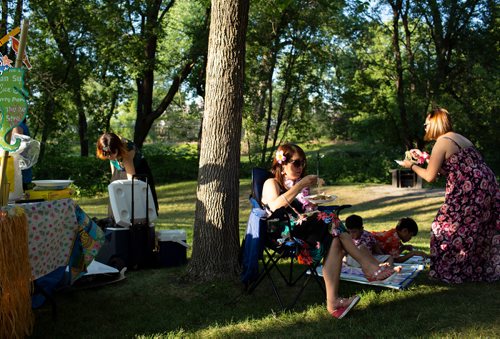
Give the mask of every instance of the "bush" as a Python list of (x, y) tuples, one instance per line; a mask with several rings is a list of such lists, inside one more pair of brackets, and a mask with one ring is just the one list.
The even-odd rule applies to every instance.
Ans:
[[(371, 145), (353, 144), (345, 145), (335, 144), (320, 148), (320, 176), (325, 179), (328, 185), (352, 183), (391, 183), (390, 169), (398, 168), (393, 159), (402, 159), (405, 150), (391, 149)], [(72, 179), (79, 194), (86, 196), (93, 196), (100, 192), (105, 192), (109, 183), (110, 176), (110, 167), (108, 162), (100, 160), (94, 157), (63, 156), (55, 154), (44, 156), (43, 160), (34, 167), (34, 179)], [(188, 180), (196, 180), (198, 173), (198, 161), (196, 144), (189, 144), (173, 146), (153, 144), (144, 146), (143, 151), (152, 170), (156, 185)], [(317, 173), (317, 151), (306, 152), (308, 159), (308, 173)], [(240, 168), (240, 178), (250, 178), (252, 164), (248, 162), (242, 162)], [(434, 185), (442, 186), (442, 182)]]
[[(34, 166), (33, 171), (33, 176), (34, 180), (57, 179), (70, 179), (74, 180), (74, 185), (80, 195), (87, 196), (93, 196), (100, 192), (106, 192), (111, 175), (109, 162), (92, 157), (66, 156), (55, 154), (50, 154), (45, 156), (41, 162)], [(151, 168), (156, 185), (186, 180), (196, 180), (198, 171), (198, 162), (196, 150), (196, 145), (167, 146), (165, 145), (147, 145), (142, 149)]]
[[(391, 181), (389, 170), (397, 167), (396, 163), (392, 160), (402, 158), (404, 151), (383, 148), (377, 149), (372, 145), (366, 147), (360, 144), (336, 145), (320, 148), (319, 171), (320, 177), (326, 180), (327, 184), (366, 183), (390, 183)], [(317, 172), (317, 151), (313, 152), (308, 152), (308, 172), (312, 174)]]
[(198, 160), (196, 144), (186, 144), (177, 146), (173, 146), (158, 144), (154, 144), (150, 145), (145, 145), (142, 150), (152, 171), (154, 179), (156, 184), (161, 184), (187, 180), (196, 180), (198, 173)]
[(58, 155), (46, 155), (42, 161), (33, 166), (33, 176), (34, 180), (48, 180), (69, 179), (74, 180), (74, 186), (79, 189), (79, 193), (86, 196), (92, 196), (99, 192), (105, 191), (109, 183), (110, 173), (109, 163), (93, 157), (64, 156)]

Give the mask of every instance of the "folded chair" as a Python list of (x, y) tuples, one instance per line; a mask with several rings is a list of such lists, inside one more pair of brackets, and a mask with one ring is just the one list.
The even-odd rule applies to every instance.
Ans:
[[(255, 167), (252, 171), (252, 192), (250, 198), (252, 209), (250, 215), (245, 238), (242, 245), (243, 252), (242, 257), (242, 265), (243, 269), (241, 279), (245, 286), (247, 293), (252, 293), (264, 279), (268, 278), (280, 306), (283, 310), (293, 308), (308, 284), (311, 278), (317, 282), (324, 294), (325, 292), (324, 284), (316, 269), (320, 262), (313, 262), (309, 264), (300, 265), (302, 269), (297, 271), (295, 263), (304, 243), (292, 237), (283, 242), (278, 239), (285, 226), (291, 227), (290, 220), (270, 221), (267, 217), (267, 213), (261, 203), (263, 184), (272, 175), (267, 170)], [(285, 305), (272, 273), (275, 269), (287, 286), (294, 286), (300, 279), (304, 278), (304, 282), (290, 304)], [(350, 207), (350, 204), (340, 206), (328, 206), (328, 210), (334, 210), (338, 213), (344, 208)], [(289, 259), (287, 272), (283, 271), (279, 264)], [(259, 260), (263, 268), (259, 270)]]

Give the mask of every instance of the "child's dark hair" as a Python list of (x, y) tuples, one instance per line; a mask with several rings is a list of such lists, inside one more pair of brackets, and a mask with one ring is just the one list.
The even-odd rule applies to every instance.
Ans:
[(400, 231), (404, 229), (406, 229), (414, 235), (412, 236), (416, 236), (418, 232), (418, 228), (417, 224), (412, 218), (408, 217), (405, 217), (400, 219), (396, 227), (397, 230)]
[(363, 229), (363, 218), (358, 215), (353, 214), (348, 217), (347, 217), (345, 221), (345, 225), (347, 229), (356, 229), (360, 230)]

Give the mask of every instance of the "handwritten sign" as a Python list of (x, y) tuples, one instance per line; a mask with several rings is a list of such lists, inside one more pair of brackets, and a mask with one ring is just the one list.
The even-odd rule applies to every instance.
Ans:
[(0, 110), (1, 114), (0, 127), (0, 148), (8, 152), (12, 152), (18, 149), (20, 145), (20, 140), (17, 138), (15, 143), (11, 145), (9, 140), (5, 140), (8, 134), (25, 119), (28, 111), (28, 106), (26, 99), (28, 96), (28, 92), (24, 86), (24, 80), (25, 70), (21, 68), (8, 68), (3, 70), (2, 74), (0, 76)]

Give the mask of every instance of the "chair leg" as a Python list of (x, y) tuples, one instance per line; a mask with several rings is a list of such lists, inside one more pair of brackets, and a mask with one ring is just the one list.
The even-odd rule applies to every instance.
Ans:
[(273, 266), (276, 266), (277, 268), (276, 263), (278, 263), (273, 261), (273, 262), (271, 266), (267, 266), (265, 261), (263, 260), (262, 260), (264, 267), (265, 273), (268, 277), (271, 282), (272, 288), (275, 295), (279, 303), (282, 310), (285, 310), (285, 307), (282, 299), (280, 295), (275, 282), (273, 278), (272, 277), (271, 270)]
[[(255, 282), (252, 283), (247, 289), (247, 293), (251, 294), (267, 275), (270, 281), (273, 291), (280, 306), (283, 311), (293, 308), (303, 293), (311, 278), (315, 280), (325, 295), (326, 295), (325, 287), (323, 285), (323, 279), (318, 274), (316, 270), (319, 264), (308, 265), (297, 277), (293, 278), (293, 270), (295, 266), (293, 261), (297, 258), (288, 255), (291, 253), (283, 252), (279, 253), (275, 252), (272, 253), (265, 248), (265, 252), (267, 256), (267, 261), (265, 256), (261, 259), (263, 270)], [(285, 306), (283, 299), (280, 294), (275, 280), (272, 276), (272, 269), (275, 268), (288, 286), (293, 286), (302, 278), (306, 275), (305, 279), (303, 283), (291, 304)], [(278, 264), (282, 258), (287, 258), (291, 259), (289, 272), (286, 276), (280, 268)], [(310, 271), (309, 275), (306, 274)]]
[(255, 282), (250, 285), (247, 290), (247, 293), (252, 293), (255, 289), (262, 281), (266, 276), (269, 278), (274, 293), (282, 310), (285, 310), (285, 306), (277, 288), (276, 283), (272, 276), (271, 272), (273, 267), (277, 268), (279, 273), (279, 269), (276, 264), (279, 262), (279, 258), (275, 259), (273, 255), (269, 253), (269, 257), (267, 261), (263, 258), (261, 260), (263, 267), (263, 271)]
[(293, 308), (299, 299), (309, 282), (311, 278), (312, 277), (318, 284), (325, 295), (326, 298), (326, 291), (316, 270), (317, 266), (318, 268), (318, 263), (314, 265), (308, 265), (308, 270), (304, 270), (301, 274), (295, 281), (294, 283), (295, 283), (303, 276), (309, 271), (310, 273), (306, 278), (299, 291), (293, 301), (287, 308), (288, 309), (289, 309)]

